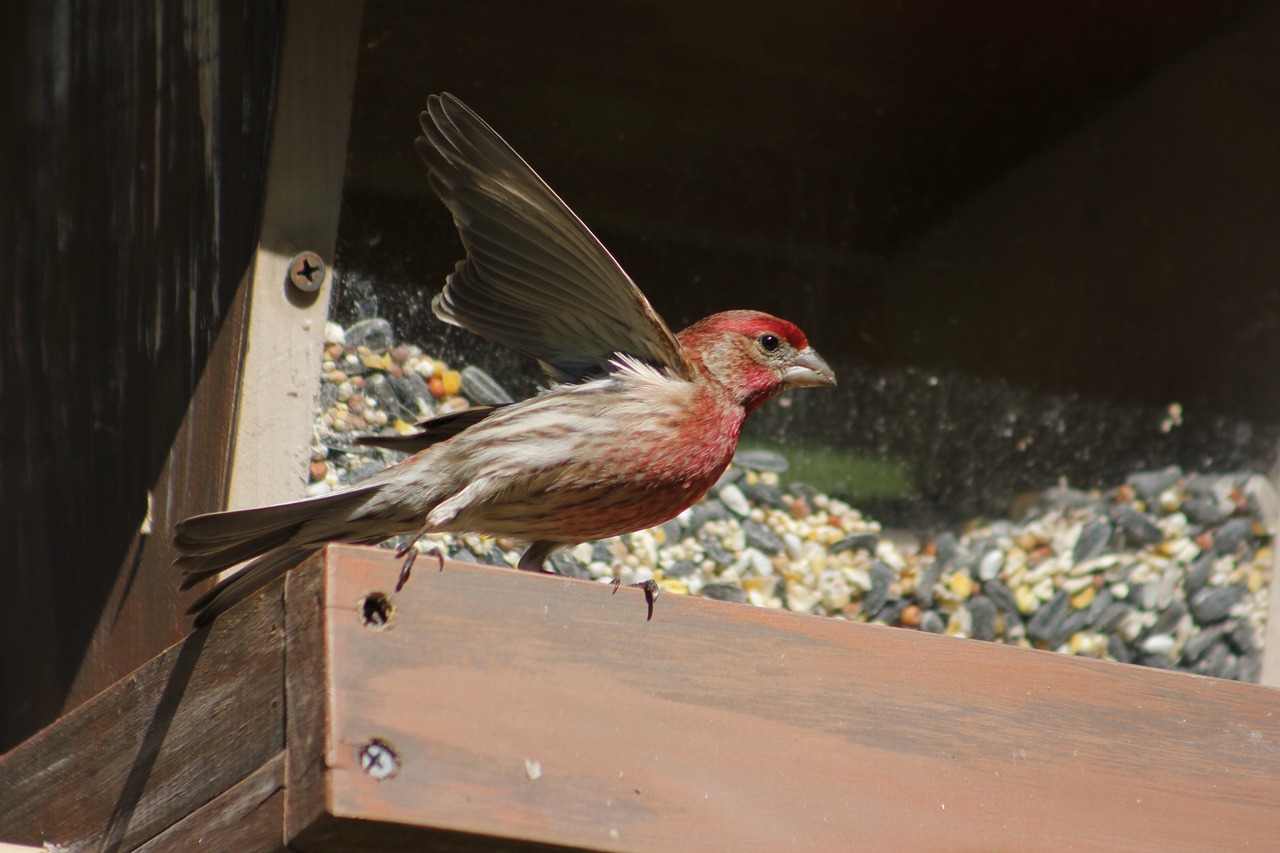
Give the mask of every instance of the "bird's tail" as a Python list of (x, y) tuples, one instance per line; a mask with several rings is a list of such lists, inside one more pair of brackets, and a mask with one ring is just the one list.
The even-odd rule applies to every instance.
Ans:
[[(190, 605), (187, 612), (196, 614), (195, 625), (204, 625), (321, 547), (325, 541), (341, 539), (341, 522), (380, 485), (373, 484), (294, 502), (257, 508), (207, 514), (186, 519), (177, 526), (173, 542), (180, 555), (174, 565), (184, 573), (180, 588), (184, 590), (245, 560), (253, 560), (224, 579)], [(337, 522), (329, 534), (298, 536), (304, 525), (326, 517)]]

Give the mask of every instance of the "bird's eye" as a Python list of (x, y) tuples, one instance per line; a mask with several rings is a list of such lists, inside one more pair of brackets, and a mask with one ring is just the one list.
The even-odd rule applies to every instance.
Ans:
[(760, 336), (759, 341), (760, 346), (767, 352), (772, 352), (777, 350), (781, 343), (779, 339), (775, 334), (767, 333)]

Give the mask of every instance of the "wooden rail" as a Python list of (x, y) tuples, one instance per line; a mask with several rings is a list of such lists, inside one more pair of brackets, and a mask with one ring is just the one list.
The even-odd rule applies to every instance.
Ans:
[(402, 593), (393, 592), (400, 565), (387, 550), (334, 546), (279, 584), (164, 654), (0, 760), (0, 839), (81, 849), (179, 849), (221, 825), (241, 850), (311, 850), (541, 847), (639, 851), (684, 849), (1187, 850), (1270, 849), (1280, 837), (1280, 696), (1270, 688), (698, 599), (662, 596), (649, 623), (639, 591), (458, 563), (437, 572), (423, 560)]

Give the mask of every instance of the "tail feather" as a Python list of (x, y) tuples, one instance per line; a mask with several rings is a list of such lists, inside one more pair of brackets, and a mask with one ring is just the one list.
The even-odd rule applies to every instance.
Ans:
[[(179, 588), (184, 590), (245, 560), (253, 560), (217, 584), (193, 603), (187, 612), (197, 613), (196, 626), (205, 624), (321, 547), (324, 541), (342, 539), (346, 515), (365, 501), (382, 484), (375, 483), (286, 504), (196, 516), (181, 522), (175, 530), (174, 544), (180, 554), (174, 565), (185, 574)], [(319, 535), (304, 530), (305, 524), (317, 520), (333, 522), (328, 531), (321, 525)], [(299, 542), (299, 532), (306, 534)]]
[(381, 484), (368, 484), (333, 493), (283, 504), (199, 515), (185, 520), (176, 526), (174, 545), (186, 555), (210, 554), (240, 543), (252, 537), (298, 526), (317, 515), (320, 509), (331, 512), (338, 511), (341, 504), (353, 503), (379, 488)]
[(174, 565), (184, 574), (179, 589), (187, 589), (205, 579), (237, 564), (287, 544), (297, 532), (300, 524), (266, 532), (251, 538), (225, 546), (219, 550), (202, 554), (187, 554), (175, 560)]
[(207, 624), (224, 612), (294, 566), (307, 556), (319, 549), (315, 547), (294, 547), (270, 552), (249, 563), (242, 569), (222, 580), (191, 604), (186, 612), (195, 615), (195, 626), (200, 627)]

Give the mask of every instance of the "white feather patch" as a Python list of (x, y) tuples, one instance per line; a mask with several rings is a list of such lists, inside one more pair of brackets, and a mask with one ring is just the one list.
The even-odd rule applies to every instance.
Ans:
[(644, 382), (667, 383), (680, 380), (675, 380), (665, 372), (644, 361), (625, 353), (615, 353), (609, 363), (616, 369), (612, 375), (621, 378), (629, 378)]

